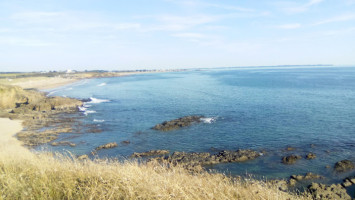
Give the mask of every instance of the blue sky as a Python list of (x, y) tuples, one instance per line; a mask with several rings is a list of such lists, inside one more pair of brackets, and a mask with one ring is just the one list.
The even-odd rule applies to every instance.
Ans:
[(355, 0), (297, 0), (292, 1), (268, 0), (233, 1), (229, 0), (134, 0), (130, 1), (116, 0), (0, 0), (0, 71), (30, 71), (75, 69), (79, 70), (92, 69), (120, 70), (125, 69), (144, 69), (214, 67), (249, 66), (295, 64), (322, 64), (355, 65)]

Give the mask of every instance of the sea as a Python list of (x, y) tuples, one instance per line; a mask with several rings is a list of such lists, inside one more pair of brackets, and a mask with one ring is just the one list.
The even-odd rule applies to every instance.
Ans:
[[(257, 159), (240, 163), (229, 163), (206, 166), (207, 170), (234, 176), (246, 175), (262, 179), (286, 178), (294, 174), (316, 173), (326, 177), (322, 182), (329, 183), (342, 182), (342, 178), (355, 175), (354, 172), (339, 174), (334, 172), (333, 167), (336, 162), (345, 159), (355, 161), (355, 67), (329, 66), (280, 66), (276, 67), (252, 67), (201, 69), (193, 69), (179, 72), (149, 73), (119, 77), (86, 79), (71, 85), (46, 91), (49, 95), (70, 97), (88, 100), (77, 114), (82, 125), (94, 126), (102, 130), (101, 132), (66, 133), (61, 135), (57, 141), (69, 141), (76, 144), (76, 147), (64, 146), (52, 146), (48, 144), (37, 147), (37, 150), (61, 152), (69, 152), (75, 155), (87, 154), (94, 158), (90, 153), (98, 146), (115, 141), (119, 147), (97, 151), (95, 157), (124, 159), (129, 158), (132, 153), (160, 149), (184, 152), (204, 152), (217, 153), (221, 150), (251, 149), (266, 152)], [(204, 115), (203, 122), (169, 132), (163, 132), (151, 129), (155, 124), (189, 115)], [(317, 155), (313, 160), (301, 159), (291, 166), (280, 163), (283, 156), (294, 154), (304, 157), (309, 151)], [(294, 147), (295, 151), (286, 151), (286, 147)], [(131, 141), (123, 145), (122, 141)]]

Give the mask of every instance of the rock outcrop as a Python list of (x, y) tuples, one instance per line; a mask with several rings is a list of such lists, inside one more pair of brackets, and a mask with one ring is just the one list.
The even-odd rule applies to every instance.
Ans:
[(282, 163), (287, 164), (293, 164), (298, 160), (302, 158), (301, 156), (297, 155), (289, 155), (291, 156), (286, 156), (282, 158)]
[(162, 161), (174, 164), (179, 164), (189, 166), (196, 166), (216, 164), (222, 163), (233, 162), (241, 162), (249, 160), (252, 160), (260, 156), (260, 153), (256, 151), (250, 150), (245, 150), (229, 151), (225, 150), (215, 154), (211, 154), (207, 152), (198, 153), (194, 152), (193, 153), (179, 152), (175, 152), (171, 155), (155, 159), (155, 160)]
[(113, 143), (108, 143), (100, 146), (94, 149), (97, 151), (102, 149), (106, 149), (113, 148), (118, 146), (116, 142), (111, 142)]
[(163, 123), (155, 125), (152, 129), (162, 131), (168, 131), (175, 130), (180, 128), (189, 126), (193, 124), (194, 123), (199, 123), (201, 122), (201, 118), (203, 118), (203, 116), (188, 116), (184, 117), (176, 119), (169, 121), (164, 121)]
[(311, 160), (311, 159), (315, 159), (316, 157), (317, 156), (313, 153), (309, 153), (306, 155), (306, 159)]
[(142, 157), (157, 156), (169, 154), (169, 151), (167, 150), (153, 150), (149, 151), (140, 153), (136, 153), (136, 152), (131, 155), (131, 157), (137, 158)]
[(355, 177), (349, 177), (345, 179), (344, 178), (342, 185), (344, 187), (349, 187), (353, 185), (355, 185)]
[(294, 179), (297, 181), (309, 180), (316, 179), (323, 179), (324, 177), (317, 174), (314, 174), (310, 172), (304, 175), (293, 175), (289, 178)]
[(75, 147), (76, 145), (77, 144), (67, 141), (61, 141), (59, 142), (52, 142), (51, 145), (54, 146), (68, 146)]
[(312, 183), (308, 188), (309, 191), (315, 200), (335, 200), (339, 199), (344, 200), (349, 200), (353, 199), (347, 194), (345, 187), (344, 189), (340, 184), (333, 184), (329, 186), (322, 184), (316, 183)]
[[(26, 128), (26, 129), (17, 134), (17, 138), (25, 144), (23, 145), (34, 146), (50, 142), (58, 138), (59, 133), (64, 133), (71, 132), (73, 123), (69, 116), (57, 116), (62, 113), (75, 113), (83, 103), (79, 100), (70, 98), (60, 97), (47, 97), (45, 93), (34, 90), (25, 90), (18, 86), (0, 85), (0, 117), (7, 117), (13, 119), (19, 119), (23, 120), (23, 124)], [(57, 123), (57, 121), (61, 121), (64, 123)], [(48, 127), (44, 129), (43, 127)]]
[(337, 172), (345, 172), (351, 170), (355, 168), (355, 166), (353, 162), (349, 160), (344, 160), (337, 162), (334, 166), (334, 170)]

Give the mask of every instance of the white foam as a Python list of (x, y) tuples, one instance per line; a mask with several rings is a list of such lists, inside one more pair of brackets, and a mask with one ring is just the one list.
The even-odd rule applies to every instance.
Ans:
[(99, 120), (95, 119), (92, 121), (96, 122), (100, 122), (99, 123), (106, 121), (104, 120)]
[(88, 114), (95, 113), (97, 112), (92, 110), (87, 110), (83, 113), (87, 116)]
[(58, 91), (52, 91), (48, 93), (47, 96), (50, 96), (57, 92)]
[(92, 100), (87, 103), (91, 103), (95, 104), (100, 103), (109, 102), (109, 100), (102, 99), (98, 99), (96, 98), (90, 97), (90, 100)]
[(88, 109), (85, 107), (85, 103), (83, 106), (80, 106), (78, 107), (79, 111), (84, 112)]
[(211, 117), (207, 118), (201, 118), (201, 122), (202, 121), (205, 123), (212, 123), (216, 121), (216, 117)]
[(102, 83), (100, 84), (96, 85), (100, 87), (107, 85), (106, 84), (106, 83)]

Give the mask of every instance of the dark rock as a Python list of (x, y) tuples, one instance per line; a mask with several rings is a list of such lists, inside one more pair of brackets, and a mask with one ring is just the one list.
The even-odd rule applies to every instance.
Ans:
[(291, 156), (286, 156), (282, 158), (282, 163), (287, 164), (293, 164), (298, 160), (302, 158), (301, 156), (297, 155), (289, 155)]
[(76, 145), (77, 144), (67, 141), (61, 141), (59, 142), (52, 142), (51, 145), (54, 146), (68, 146), (75, 147)]
[(309, 173), (307, 173), (304, 177), (305, 180), (316, 179), (323, 179), (324, 177), (320, 175), (311, 173), (310, 171)]
[(165, 131), (169, 131), (178, 129), (184, 127), (192, 125), (193, 123), (197, 123), (201, 122), (201, 118), (203, 118), (203, 116), (188, 116), (184, 117), (176, 119), (170, 121), (166, 121), (160, 124), (155, 125), (152, 129), (156, 130)]
[(297, 181), (307, 180), (316, 179), (322, 179), (325, 177), (315, 174), (314, 174), (310, 172), (305, 175), (293, 175), (289, 178), (296, 180)]
[(140, 157), (144, 157), (153, 156), (164, 155), (169, 154), (169, 151), (167, 150), (153, 150), (149, 151), (140, 153), (136, 153), (136, 152), (131, 155), (131, 157), (137, 158)]
[(210, 154), (211, 153), (191, 153), (179, 152), (175, 152), (170, 156), (164, 159), (171, 163), (178, 164), (196, 165), (211, 164), (211, 163), (216, 160), (212, 158)]
[(351, 170), (355, 168), (355, 167), (354, 163), (349, 160), (343, 160), (338, 162), (334, 165), (334, 167), (335, 171), (339, 172), (343, 172)]
[(225, 151), (220, 151), (219, 153), (211, 155), (211, 154), (206, 152), (198, 153), (193, 152), (193, 153), (178, 152), (174, 152), (173, 154), (162, 159), (162, 161), (166, 161), (170, 163), (177, 164), (190, 165), (194, 166), (199, 165), (206, 165), (222, 163), (233, 162), (241, 162), (254, 159), (260, 156), (260, 153), (252, 150), (243, 150), (231, 151), (223, 150)]
[(315, 159), (316, 157), (317, 156), (313, 153), (309, 153), (306, 155), (306, 159), (310, 160), (311, 159)]
[(309, 191), (315, 200), (321, 200), (326, 199), (333, 200), (338, 199), (347, 200), (351, 200), (351, 197), (347, 194), (346, 189), (345, 189), (339, 184), (333, 184), (329, 186), (322, 184), (316, 183), (312, 183), (308, 188)]
[(130, 141), (129, 140), (126, 140), (121, 142), (123, 144), (127, 144), (125, 145), (130, 144)]
[(108, 143), (104, 145), (98, 146), (100, 147), (95, 148), (96, 151), (103, 149), (107, 149), (117, 147), (118, 146), (116, 142), (111, 142), (113, 143)]
[(343, 187), (349, 187), (354, 184), (348, 179), (345, 179), (342, 184)]
[(241, 162), (254, 159), (260, 156), (260, 153), (252, 150), (245, 150), (231, 151), (227, 151), (225, 150), (220, 152), (216, 155), (216, 159), (220, 162)]

